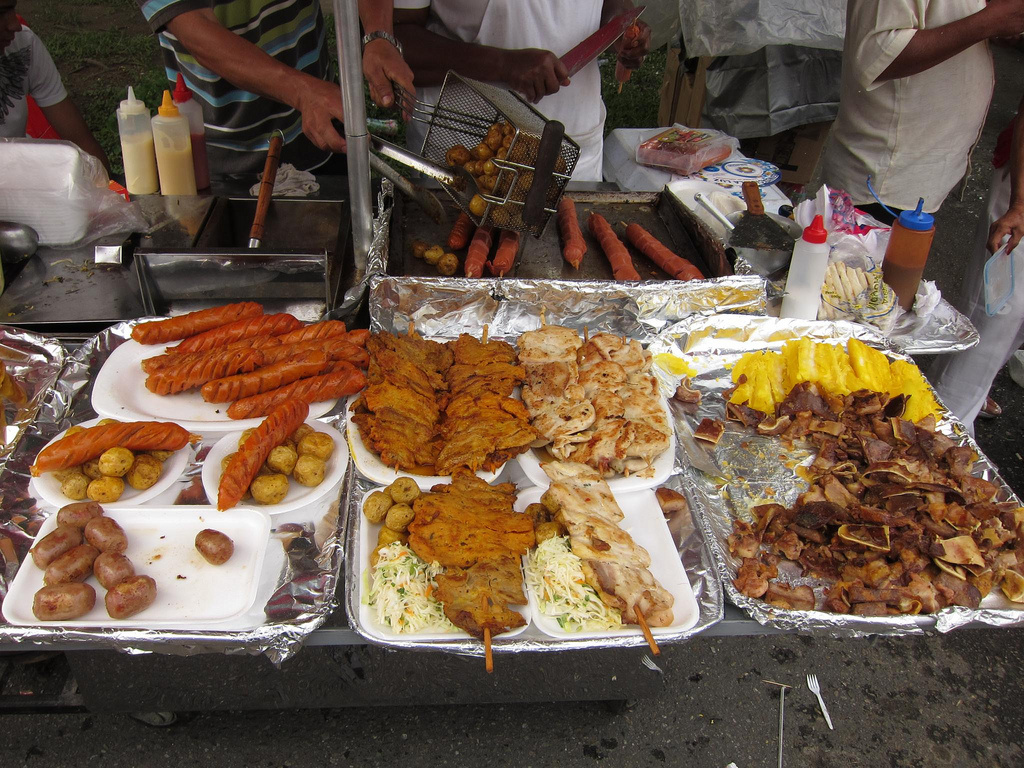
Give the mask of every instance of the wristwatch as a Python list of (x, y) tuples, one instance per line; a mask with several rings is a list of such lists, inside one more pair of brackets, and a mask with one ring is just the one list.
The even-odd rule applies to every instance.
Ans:
[(362, 39), (362, 44), (364, 48), (369, 43), (377, 39), (383, 39), (392, 44), (397, 49), (400, 54), (404, 56), (403, 48), (401, 44), (395, 36), (387, 31), (378, 30), (367, 34)]

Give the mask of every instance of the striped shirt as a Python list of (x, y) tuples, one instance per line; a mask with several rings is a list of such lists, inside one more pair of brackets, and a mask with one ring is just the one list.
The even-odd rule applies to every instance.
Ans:
[(238, 88), (197, 62), (195, 57), (165, 28), (168, 23), (181, 13), (209, 8), (225, 28), (255, 45), (281, 63), (321, 79), (328, 79), (329, 62), (325, 45), (325, 24), (318, 0), (137, 0), (144, 16), (157, 35), (162, 49), (168, 79), (173, 84), (179, 71), (203, 109), (210, 167), (213, 174), (248, 173), (262, 171), (271, 134), (279, 129), (286, 139), (281, 159), (305, 170), (312, 170), (327, 161), (331, 154), (315, 147), (302, 133), (301, 113), (289, 106)]

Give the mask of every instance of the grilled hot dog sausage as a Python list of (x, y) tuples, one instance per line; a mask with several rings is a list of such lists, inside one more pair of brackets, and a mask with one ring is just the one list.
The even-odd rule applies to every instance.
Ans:
[(44, 577), (44, 584), (50, 586), (72, 582), (83, 582), (92, 574), (94, 561), (100, 553), (98, 549), (88, 544), (81, 544), (69, 550), (50, 563), (45, 570)]
[(52, 586), (46, 586), (37, 591), (33, 600), (33, 614), (42, 621), (55, 621), (75, 619), (89, 612), (95, 606), (96, 596), (94, 588), (88, 584), (78, 583), (66, 583)]
[(126, 580), (135, 576), (134, 567), (130, 560), (121, 553), (111, 552), (104, 552), (97, 557), (94, 563), (93, 572), (99, 582), (105, 589), (109, 590)]
[(45, 570), (52, 562), (72, 549), (82, 544), (83, 539), (81, 529), (65, 525), (59, 525), (56, 529), (39, 541), (30, 551), (33, 561), (37, 567)]
[(101, 516), (92, 520), (85, 526), (84, 533), (86, 541), (101, 552), (106, 553), (122, 553), (127, 547), (127, 537), (121, 526), (113, 519)]

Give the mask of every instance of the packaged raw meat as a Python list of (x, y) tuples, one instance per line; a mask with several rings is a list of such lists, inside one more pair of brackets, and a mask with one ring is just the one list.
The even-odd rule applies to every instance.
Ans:
[(725, 160), (739, 145), (738, 140), (724, 133), (708, 129), (692, 129), (677, 123), (671, 128), (641, 143), (637, 148), (636, 160), (638, 164), (665, 169), (681, 175), (688, 175), (696, 172), (705, 167)]

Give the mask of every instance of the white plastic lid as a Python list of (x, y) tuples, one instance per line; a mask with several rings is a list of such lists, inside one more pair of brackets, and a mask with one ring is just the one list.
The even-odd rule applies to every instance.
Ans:
[(136, 98), (132, 86), (128, 86), (127, 98), (120, 103), (119, 112), (122, 116), (141, 114), (149, 115), (149, 111), (145, 104), (145, 102)]

